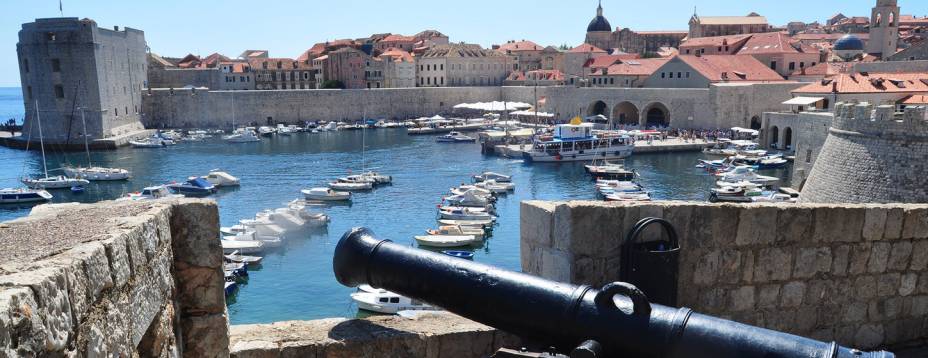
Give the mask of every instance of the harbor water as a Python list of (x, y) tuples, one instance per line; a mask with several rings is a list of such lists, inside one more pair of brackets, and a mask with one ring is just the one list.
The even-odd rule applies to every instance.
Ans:
[[(148, 186), (182, 180), (192, 175), (205, 175), (209, 170), (220, 169), (241, 178), (241, 188), (222, 190), (212, 197), (218, 202), (222, 226), (230, 226), (262, 210), (276, 208), (301, 197), (300, 189), (322, 186), (337, 177), (366, 168), (393, 176), (394, 184), (356, 195), (351, 206), (318, 207), (333, 219), (326, 231), (291, 236), (283, 249), (266, 255), (262, 269), (251, 272), (249, 280), (228, 304), (231, 323), (238, 324), (353, 316), (358, 313), (349, 296), (353, 289), (337, 284), (332, 271), (332, 257), (335, 245), (342, 234), (352, 227), (367, 226), (380, 236), (402, 244), (415, 245), (413, 237), (436, 225), (436, 206), (451, 187), (469, 182), (472, 175), (488, 170), (511, 175), (516, 186), (515, 192), (501, 198), (497, 204), (498, 224), (484, 246), (475, 250), (475, 261), (519, 271), (519, 203), (524, 200), (578, 200), (597, 199), (593, 183), (581, 164), (526, 164), (519, 160), (482, 155), (478, 144), (436, 144), (434, 136), (408, 136), (404, 128), (320, 133), (302, 133), (265, 139), (257, 143), (230, 144), (217, 139), (182, 144), (162, 149), (123, 149), (90, 153), (94, 164), (130, 169), (133, 176), (129, 182), (91, 183), (84, 194), (73, 194), (67, 190), (56, 190), (54, 202), (92, 202), (115, 199)], [(694, 166), (701, 153), (635, 155), (626, 161), (626, 166), (639, 172), (641, 184), (658, 200), (688, 200), (705, 201), (714, 179)], [(0, 187), (20, 187), (19, 178), (24, 175), (42, 175), (41, 154), (0, 147)], [(63, 163), (86, 164), (86, 154), (82, 152), (51, 152), (47, 152), (49, 169), (60, 168)], [(31, 206), (0, 206), (0, 222), (28, 215)], [(362, 142), (367, 144), (362, 156)], [(784, 172), (767, 173), (784, 176)]]

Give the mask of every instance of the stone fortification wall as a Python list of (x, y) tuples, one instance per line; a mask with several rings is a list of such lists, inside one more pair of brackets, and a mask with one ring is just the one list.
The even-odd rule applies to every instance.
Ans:
[(718, 84), (710, 86), (710, 101), (714, 116), (703, 122), (696, 128), (715, 128), (728, 129), (736, 126), (746, 128), (752, 128), (752, 121), (761, 124), (763, 113), (767, 112), (783, 110), (788, 108), (783, 102), (793, 97), (790, 92), (801, 87), (805, 84), (791, 82), (777, 83), (742, 84), (733, 83), (729, 84)]
[(806, 112), (796, 113), (768, 112), (763, 115), (761, 134), (759, 141), (764, 147), (770, 149), (785, 150), (787, 141), (791, 142), (791, 149), (795, 154), (795, 159), (793, 163), (790, 183), (797, 191), (802, 189), (819, 155), (827, 137), (835, 115), (830, 112)]
[(664, 217), (676, 226), (681, 246), (677, 285), (678, 304), (702, 312), (750, 324), (861, 348), (889, 347), (925, 341), (928, 334), (928, 206), (899, 204), (889, 205), (722, 205), (673, 202), (638, 204), (623, 204), (596, 202), (529, 202), (522, 203), (521, 254), (523, 271), (563, 282), (599, 285), (619, 280), (620, 242), (637, 221), (646, 217)]
[(618, 118), (614, 108), (625, 103), (631, 103), (635, 108), (636, 114), (628, 117), (637, 117), (635, 122), (639, 122), (651, 107), (659, 106), (666, 111), (671, 127), (688, 128), (714, 122), (714, 116), (709, 98), (709, 89), (666, 89), (644, 88), (607, 88), (549, 87), (547, 91), (547, 103), (545, 107), (546, 112), (555, 113), (557, 118), (565, 119), (578, 115), (585, 117), (595, 114), (591, 110), (599, 100), (606, 105), (604, 115), (610, 118)]
[(802, 192), (802, 202), (837, 203), (888, 203), (892, 202), (923, 203), (928, 202), (928, 167), (924, 159), (928, 154), (928, 120), (925, 107), (910, 107), (901, 115), (894, 114), (894, 106), (880, 106), (874, 109), (870, 104), (838, 103), (836, 107), (835, 120)]
[(218, 210), (213, 202), (185, 200), (153, 203), (106, 203), (91, 205), (38, 206), (30, 217), (0, 224), (0, 241), (3, 245), (0, 285), (0, 356), (113, 356), (170, 357), (177, 356), (220, 357), (228, 355), (227, 321), (224, 302), (221, 247), (218, 241)]
[(413, 319), (394, 316), (377, 316), (362, 320), (351, 320), (336, 318), (311, 321), (294, 321), (269, 324), (231, 326), (231, 356), (236, 358), (289, 357), (319, 358), (328, 357), (414, 357), (447, 358), (473, 358), (488, 357), (500, 348), (521, 348), (519, 339), (509, 334), (449, 313), (419, 313)]

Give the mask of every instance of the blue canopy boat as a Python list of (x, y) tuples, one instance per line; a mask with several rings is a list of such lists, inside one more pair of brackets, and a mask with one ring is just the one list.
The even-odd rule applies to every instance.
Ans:
[(215, 186), (206, 180), (199, 177), (192, 177), (183, 183), (174, 183), (167, 185), (168, 188), (177, 194), (193, 197), (199, 197), (211, 195), (216, 192)]

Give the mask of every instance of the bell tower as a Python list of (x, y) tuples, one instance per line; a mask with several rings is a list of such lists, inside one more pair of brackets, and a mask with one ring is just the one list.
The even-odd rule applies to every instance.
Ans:
[(876, 6), (872, 11), (870, 30), (870, 36), (867, 47), (867, 52), (880, 57), (885, 58), (894, 54), (897, 50), (899, 31), (898, 33), (900, 9), (897, 5), (897, 0), (878, 0)]

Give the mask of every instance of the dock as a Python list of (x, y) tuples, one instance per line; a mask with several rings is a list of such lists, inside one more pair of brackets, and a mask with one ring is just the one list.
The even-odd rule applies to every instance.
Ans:
[[(660, 141), (653, 141), (650, 145), (645, 141), (636, 141), (633, 153), (638, 154), (685, 152), (697, 152), (715, 145), (715, 141), (706, 142), (697, 140), (688, 142), (677, 138)], [(520, 145), (499, 145), (494, 147), (494, 151), (501, 156), (509, 158), (520, 158), (524, 150), (530, 148), (531, 144)]]

